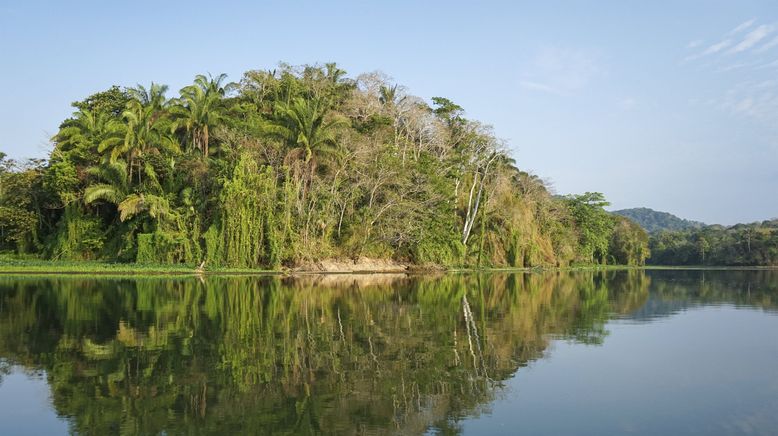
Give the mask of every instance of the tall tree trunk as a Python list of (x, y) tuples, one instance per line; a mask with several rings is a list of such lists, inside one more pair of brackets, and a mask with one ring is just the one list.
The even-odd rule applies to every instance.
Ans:
[(206, 124), (203, 128), (203, 153), (205, 158), (209, 157), (209, 134), (208, 127)]
[[(488, 173), (491, 163), (496, 159), (497, 155), (495, 152), (489, 159), (486, 164), (480, 178), (478, 179), (479, 171), (475, 172), (473, 183), (471, 186), (470, 194), (468, 202), (468, 207), (462, 237), (462, 244), (466, 246), (476, 219)], [(477, 183), (478, 185), (478, 191), (474, 202), (473, 199), (473, 193)]]

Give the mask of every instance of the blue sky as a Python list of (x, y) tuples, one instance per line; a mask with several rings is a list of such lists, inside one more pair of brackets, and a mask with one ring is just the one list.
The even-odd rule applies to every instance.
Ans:
[(766, 1), (536, 2), (449, 1), (347, 2), (167, 2), (49, 2), (3, 0), (0, 7), (0, 107), (0, 149), (15, 158), (45, 156), (50, 148), (48, 139), (71, 110), (69, 103), (115, 84), (125, 86), (161, 81), (177, 91), (200, 72), (225, 73), (237, 81), (245, 70), (271, 68), (281, 61), (296, 64), (334, 61), (353, 75), (380, 69), (420, 97), (445, 96), (463, 106), (470, 117), (493, 125), (497, 134), (508, 142), (520, 167), (548, 179), (558, 193), (603, 191), (616, 208), (646, 206), (702, 221), (727, 224), (778, 217), (778, 3)]

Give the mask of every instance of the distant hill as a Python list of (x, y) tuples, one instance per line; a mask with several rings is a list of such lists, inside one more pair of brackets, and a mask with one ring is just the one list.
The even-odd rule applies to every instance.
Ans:
[(673, 231), (690, 230), (705, 227), (705, 223), (683, 219), (669, 213), (665, 212), (656, 211), (649, 208), (630, 208), (611, 212), (614, 214), (624, 216), (634, 221), (644, 228), (647, 232), (652, 233), (658, 232), (664, 230)]

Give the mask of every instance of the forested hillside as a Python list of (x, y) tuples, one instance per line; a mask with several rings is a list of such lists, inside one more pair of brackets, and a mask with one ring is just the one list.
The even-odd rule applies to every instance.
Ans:
[(660, 265), (715, 265), (738, 266), (778, 266), (778, 219), (759, 223), (739, 224), (730, 227), (718, 226), (707, 226), (700, 229), (678, 232), (661, 232), (652, 236), (650, 241), (651, 253), (649, 263)]
[(626, 217), (637, 223), (649, 233), (654, 233), (665, 230), (670, 231), (682, 231), (702, 228), (706, 225), (700, 222), (683, 219), (666, 212), (656, 211), (652, 209), (643, 207), (644, 208), (635, 208), (619, 210), (612, 212), (612, 213)]
[(73, 104), (76, 111), (60, 125), (49, 159), (19, 162), (3, 158), (0, 173), (0, 249), (58, 260), (97, 260), (162, 264), (178, 263), (216, 267), (277, 268), (321, 260), (366, 257), (445, 266), (555, 266), (582, 263), (642, 264), (648, 254), (647, 234), (630, 221), (612, 216), (602, 208), (608, 204), (600, 193), (558, 197), (551, 195), (540, 179), (518, 168), (505, 146), (486, 125), (466, 118), (463, 108), (442, 96), (423, 101), (377, 72), (350, 77), (334, 64), (294, 67), (282, 64), (278, 69), (249, 71), (236, 83), (228, 83), (225, 76), (200, 76), (169, 99), (167, 86), (154, 84), (127, 89), (112, 87)]

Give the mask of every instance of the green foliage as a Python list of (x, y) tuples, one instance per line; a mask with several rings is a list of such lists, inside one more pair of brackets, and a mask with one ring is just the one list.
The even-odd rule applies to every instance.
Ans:
[(215, 265), (228, 265), (234, 267), (254, 267), (267, 266), (274, 267), (280, 265), (279, 247), (275, 222), (277, 193), (275, 171), (270, 167), (259, 169), (256, 162), (249, 155), (244, 155), (239, 160), (232, 174), (232, 178), (225, 182), (220, 198), (220, 207), (219, 230), (211, 229), (206, 237), (208, 260)]
[(641, 226), (625, 217), (618, 217), (616, 221), (611, 238), (609, 247), (609, 251), (613, 263), (625, 265), (642, 266), (650, 255), (648, 234)]
[(435, 106), (434, 113), (438, 116), (446, 120), (450, 124), (458, 123), (463, 121), (462, 117), (464, 110), (462, 107), (443, 97), (432, 97), (432, 101)]
[(64, 212), (58, 221), (52, 239), (48, 241), (46, 254), (50, 259), (65, 260), (87, 260), (97, 258), (105, 242), (105, 232), (100, 218), (96, 216), (85, 214), (78, 204), (72, 203), (64, 207)]
[(565, 198), (566, 203), (570, 211), (579, 236), (579, 259), (585, 262), (606, 263), (609, 245), (614, 226), (614, 221), (611, 215), (602, 208), (609, 205), (601, 193), (594, 193), (588, 192), (581, 195), (572, 195)]
[(79, 102), (74, 102), (72, 106), (81, 111), (86, 111), (109, 114), (115, 116), (119, 116), (124, 109), (130, 98), (129, 93), (125, 90), (120, 89), (118, 86), (113, 86), (107, 90), (96, 93)]
[[(76, 112), (61, 125), (49, 160), (25, 167), (0, 158), (0, 249), (33, 252), (54, 259), (93, 259), (151, 264), (206, 263), (209, 267), (270, 268), (303, 266), (332, 259), (377, 258), (416, 264), (464, 267), (537, 267), (613, 261), (639, 265), (647, 254), (632, 227), (622, 229), (612, 238), (614, 221), (602, 208), (607, 204), (599, 193), (559, 198), (552, 196), (539, 178), (517, 169), (516, 164), (488, 126), (466, 118), (465, 109), (446, 98), (433, 96), (431, 106), (375, 72), (350, 79), (335, 63), (297, 67), (283, 64), (273, 71), (248, 71), (239, 84), (226, 83), (226, 75), (200, 76), (168, 100), (165, 84), (101, 91), (74, 105)], [(698, 239), (696, 249), (707, 254), (706, 239)]]
[(334, 134), (334, 129), (346, 123), (340, 118), (325, 120), (329, 108), (327, 102), (323, 98), (305, 99), (297, 97), (289, 104), (278, 102), (275, 108), (276, 120), (267, 126), (266, 130), (286, 141), (290, 148), (290, 155), (301, 156), (305, 163), (309, 163), (314, 155), (331, 155), (337, 153), (337, 144)]
[(45, 172), (43, 178), (43, 187), (45, 191), (55, 194), (62, 206), (67, 205), (78, 200), (79, 193), (78, 193), (81, 182), (76, 165), (71, 160), (59, 160), (51, 163)]
[(185, 263), (192, 264), (198, 260), (200, 255), (194, 255), (193, 250), (192, 241), (187, 238), (185, 234), (174, 232), (169, 232), (158, 230), (153, 233), (139, 233), (137, 236), (137, 248), (136, 263), (141, 264), (168, 264)]
[(650, 241), (651, 255), (649, 263), (659, 265), (718, 265), (741, 266), (778, 266), (778, 219), (759, 223), (741, 224), (729, 227), (717, 226), (708, 226), (700, 229), (680, 232), (661, 232), (652, 236)]
[(159, 257), (153, 240), (155, 236), (152, 234), (137, 234), (137, 242), (138, 246), (137, 250), (136, 263), (143, 264), (158, 263), (158, 259)]
[(16, 162), (6, 159), (4, 153), (0, 157), (0, 183), (0, 248), (13, 250), (19, 253), (31, 252), (38, 248), (39, 210), (41, 206), (43, 193), (41, 184), (42, 176), (42, 170), (36, 162), (32, 162), (19, 166)]
[(0, 242), (4, 246), (12, 247), (17, 251), (21, 253), (27, 252), (31, 248), (30, 239), (35, 237), (35, 232), (38, 221), (37, 216), (34, 212), (4, 206), (0, 206)]
[(190, 149), (199, 150), (205, 157), (209, 157), (212, 131), (220, 124), (225, 122), (225, 106), (223, 98), (233, 90), (236, 85), (232, 83), (224, 84), (227, 74), (221, 74), (215, 78), (199, 75), (194, 79), (194, 84), (181, 89), (181, 98), (177, 100), (177, 104), (172, 106), (171, 112), (175, 120), (174, 128), (183, 131), (186, 143)]

